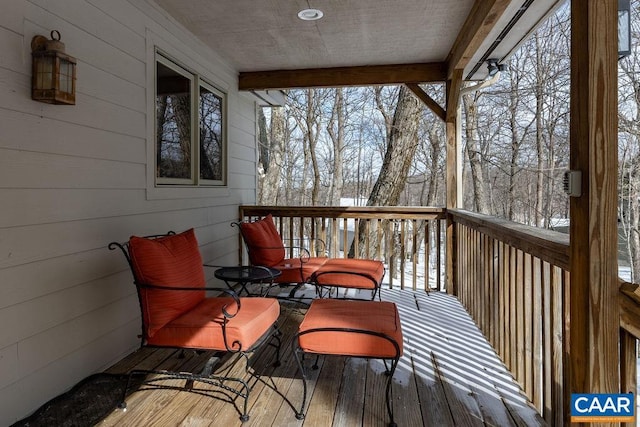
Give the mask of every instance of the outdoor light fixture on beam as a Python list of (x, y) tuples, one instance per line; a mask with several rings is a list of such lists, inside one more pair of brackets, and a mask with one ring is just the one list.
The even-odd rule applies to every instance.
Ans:
[(31, 43), (32, 55), (32, 100), (53, 104), (62, 104), (75, 105), (76, 77), (76, 59), (65, 53), (65, 46), (60, 40), (60, 33), (55, 30), (51, 32), (51, 40), (41, 35), (34, 36)]
[(495, 76), (498, 72), (502, 72), (506, 70), (506, 65), (504, 64), (498, 64), (498, 60), (496, 59), (488, 59), (487, 62), (488, 72), (488, 76), (491, 77)]
[(630, 0), (618, 0), (618, 58), (621, 59), (631, 54), (631, 28), (630, 5)]

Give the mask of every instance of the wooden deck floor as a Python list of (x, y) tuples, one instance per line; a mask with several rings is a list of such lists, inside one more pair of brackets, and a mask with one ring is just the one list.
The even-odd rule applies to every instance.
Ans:
[[(427, 426), (539, 426), (546, 424), (522, 395), (518, 386), (457, 300), (445, 294), (392, 290), (383, 290), (383, 299), (396, 302), (400, 313), (404, 337), (404, 353), (393, 379), (393, 399), (397, 424), (402, 427)], [(249, 403), (250, 420), (242, 425), (235, 405), (213, 398), (176, 390), (139, 390), (127, 399), (128, 411), (115, 410), (101, 425), (107, 426), (303, 426), (308, 427), (385, 426), (388, 422), (384, 401), (385, 376), (382, 361), (340, 357), (320, 357), (320, 369), (310, 372), (311, 397), (305, 421), (297, 420), (291, 405), (299, 406), (302, 396), (302, 382), (291, 348), (292, 336), (303, 316), (303, 310), (283, 303), (281, 321), (283, 336), (282, 366), (272, 368), (273, 353), (270, 348), (251, 356), (251, 369), (261, 374), (264, 381), (251, 380), (254, 385)], [(210, 355), (191, 354), (182, 359), (177, 358), (177, 352), (164, 349), (145, 349), (136, 352), (112, 367), (109, 372), (125, 372), (134, 367), (141, 369), (160, 368), (190, 371), (200, 369)], [(242, 363), (238, 363), (233, 369), (249, 378)]]

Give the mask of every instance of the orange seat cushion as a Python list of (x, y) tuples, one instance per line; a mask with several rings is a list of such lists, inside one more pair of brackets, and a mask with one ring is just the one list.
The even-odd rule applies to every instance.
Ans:
[(305, 283), (311, 278), (312, 274), (320, 268), (329, 258), (315, 257), (305, 258), (303, 263), (300, 258), (286, 259), (272, 267), (278, 269), (282, 274), (274, 280), (279, 283)]
[[(280, 307), (277, 299), (265, 298), (240, 298), (241, 307), (239, 312), (233, 299), (226, 297), (205, 298), (194, 308), (170, 322), (156, 332), (154, 336), (148, 339), (148, 345), (192, 348), (197, 349), (226, 350), (222, 329), (223, 319), (222, 308), (226, 305), (226, 311), (233, 315), (237, 310), (237, 315), (229, 320), (226, 326), (227, 342), (231, 349), (245, 351), (251, 348), (256, 342), (276, 321), (280, 313)], [(239, 343), (240, 347), (233, 342)]]
[(252, 222), (241, 222), (240, 225), (242, 236), (248, 248), (249, 256), (250, 260), (253, 265), (272, 267), (282, 262), (285, 257), (285, 249), (281, 237), (276, 228), (271, 213), (262, 219)]
[[(138, 285), (146, 285), (180, 287), (205, 287), (206, 281), (200, 253), (194, 230), (190, 229), (182, 233), (154, 239), (132, 236), (129, 241), (129, 252), (136, 281)], [(142, 308), (143, 322), (146, 328), (145, 335), (150, 338), (162, 327), (183, 313), (200, 303), (205, 297), (205, 291), (183, 291), (140, 288), (140, 297)]]
[(359, 259), (352, 259), (330, 258), (318, 269), (314, 273), (311, 278), (312, 283), (322, 286), (338, 286), (347, 288), (368, 289), (376, 289), (382, 281), (385, 271), (383, 263), (377, 260)]
[(321, 328), (343, 328), (370, 331), (385, 334), (399, 346), (399, 354), (396, 353), (396, 349), (392, 342), (384, 338), (364, 333), (341, 331), (320, 331), (303, 334), (298, 337), (300, 347), (304, 352), (326, 354), (378, 358), (394, 358), (403, 354), (403, 340), (399, 315), (395, 304), (390, 302), (326, 299), (313, 300), (299, 328), (299, 333)]

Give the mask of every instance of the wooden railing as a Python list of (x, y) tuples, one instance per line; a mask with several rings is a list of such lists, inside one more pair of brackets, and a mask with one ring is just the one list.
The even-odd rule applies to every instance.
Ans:
[[(568, 342), (570, 268), (569, 263), (569, 235), (522, 225), (480, 214), (456, 210), (448, 210), (449, 219), (454, 225), (454, 264), (458, 297), (543, 417), (551, 425), (568, 425), (570, 394), (565, 356)], [(640, 285), (620, 282), (620, 392), (636, 394), (637, 380), (637, 342), (640, 337)], [(636, 426), (635, 422), (624, 425)]]
[(518, 224), (488, 216), (464, 211), (449, 210), (450, 219), (454, 225), (454, 264), (458, 297), (521, 386), (528, 397), (549, 425), (563, 425), (569, 391), (565, 385), (565, 321), (568, 317), (569, 257), (569, 240), (568, 235)]
[[(622, 282), (620, 288), (620, 296), (619, 294), (620, 308), (621, 329), (620, 338), (620, 391), (623, 393), (630, 393), (637, 394), (637, 348), (640, 337), (640, 285)], [(636, 422), (622, 424), (629, 427), (636, 426)]]
[[(308, 248), (313, 256), (369, 258), (378, 259), (384, 262), (387, 269), (385, 284), (393, 288), (420, 290), (442, 289), (444, 285), (444, 252), (445, 212), (444, 208), (408, 207), (318, 207), (240, 206), (240, 218), (246, 221), (272, 214), (284, 242), (304, 240), (310, 243), (319, 240), (325, 243), (321, 247), (309, 243)], [(248, 263), (246, 252), (241, 244), (240, 260), (244, 263)]]
[[(324, 255), (346, 257), (355, 239), (355, 256), (382, 259), (388, 267), (396, 265), (397, 274), (389, 278), (389, 285), (403, 289), (444, 289), (445, 255), (449, 256), (450, 290), (455, 289), (455, 293), (521, 386), (528, 397), (550, 426), (568, 425), (570, 394), (566, 359), (569, 336), (569, 235), (527, 226), (472, 212), (437, 208), (387, 207), (298, 207), (240, 206), (240, 219), (251, 220), (272, 213), (283, 238), (322, 239), (326, 244)], [(637, 393), (637, 347), (640, 336), (640, 285), (620, 282), (620, 392)], [(450, 247), (444, 250), (446, 221), (451, 232)], [(241, 247), (241, 259), (246, 262), (246, 254)], [(365, 247), (357, 247), (360, 239)], [(367, 238), (358, 239), (363, 232)], [(624, 425), (636, 426), (635, 422)]]

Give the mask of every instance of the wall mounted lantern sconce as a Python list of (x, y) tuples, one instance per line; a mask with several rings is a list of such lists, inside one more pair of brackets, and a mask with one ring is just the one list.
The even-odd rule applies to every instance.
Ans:
[(62, 104), (75, 105), (76, 79), (76, 59), (65, 53), (65, 46), (60, 40), (60, 33), (55, 30), (51, 32), (51, 40), (41, 35), (34, 36), (31, 43), (32, 55), (32, 100), (53, 104)]
[(621, 59), (631, 54), (631, 28), (630, 5), (630, 0), (618, 0), (618, 58)]

